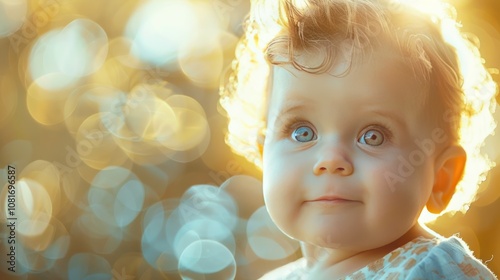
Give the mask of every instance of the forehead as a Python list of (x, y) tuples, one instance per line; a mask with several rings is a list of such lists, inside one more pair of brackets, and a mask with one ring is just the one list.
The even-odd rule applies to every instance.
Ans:
[[(313, 74), (298, 70), (290, 65), (273, 66), (273, 74), (271, 86), (271, 107), (295, 98), (302, 97), (307, 100), (325, 102), (324, 98), (349, 97), (371, 103), (381, 103), (392, 101), (410, 100), (414, 104), (422, 103), (423, 87), (415, 79), (408, 67), (400, 60), (384, 52), (377, 52), (358, 62), (352, 62), (347, 59), (339, 59), (327, 73)], [(300, 64), (313, 65), (320, 59), (314, 56), (301, 56)]]

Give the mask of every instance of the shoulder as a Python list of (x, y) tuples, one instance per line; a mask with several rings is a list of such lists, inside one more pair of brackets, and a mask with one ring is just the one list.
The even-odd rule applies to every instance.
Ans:
[(287, 279), (302, 279), (302, 274), (301, 272), (305, 270), (306, 263), (304, 257), (293, 262), (287, 264), (283, 266), (277, 268), (269, 272), (262, 276), (259, 280), (266, 280)]
[(423, 259), (414, 266), (409, 275), (409, 279), (497, 279), (493, 273), (479, 260), (473, 256), (472, 252), (468, 248), (464, 241), (454, 236), (450, 238), (442, 240), (430, 249)]

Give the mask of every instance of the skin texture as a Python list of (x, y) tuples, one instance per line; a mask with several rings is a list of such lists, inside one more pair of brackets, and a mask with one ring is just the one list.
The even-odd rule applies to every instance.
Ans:
[[(422, 210), (427, 205), (438, 213), (447, 204), (461, 175), (465, 158), (462, 148), (453, 145), (441, 147), (436, 143), (436, 149), (411, 163), (412, 172), (400, 172), (404, 161), (421, 148), (416, 141), (432, 140), (433, 125), (420, 121), (424, 111), (417, 104), (420, 97), (416, 85), (409, 74), (394, 59), (389, 59), (387, 54), (379, 53), (363, 63), (353, 66), (347, 75), (338, 76), (346, 70), (347, 61), (340, 61), (328, 74), (309, 74), (287, 66), (274, 66), (268, 116), (268, 125), (263, 146), (263, 178), (265, 203), (273, 221), (284, 233), (301, 242), (310, 276), (329, 277), (349, 274), (419, 236), (431, 237), (431, 233), (416, 222)], [(396, 174), (400, 178), (395, 181), (387, 174)], [(315, 58), (303, 58), (307, 61)]]

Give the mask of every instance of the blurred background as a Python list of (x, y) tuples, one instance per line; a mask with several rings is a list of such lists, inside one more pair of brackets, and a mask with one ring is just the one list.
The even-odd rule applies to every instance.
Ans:
[[(0, 210), (1, 214), (0, 279), (255, 279), (273, 268), (300, 257), (299, 245), (279, 232), (270, 220), (263, 206), (260, 172), (243, 158), (232, 154), (224, 141), (227, 121), (218, 103), (219, 81), (234, 57), (235, 46), (242, 33), (242, 24), (250, 6), (249, 0), (119, 0), (97, 1), (69, 0), (0, 0)], [(443, 216), (428, 226), (445, 236), (458, 233), (491, 270), (500, 276), (500, 172), (498, 166), (490, 172), (468, 212)], [(478, 37), (486, 66), (492, 68), (493, 78), (498, 83), (500, 79), (496, 68), (500, 68), (500, 0), (449, 0), (457, 9), (464, 30)], [(15, 167), (16, 202), (13, 210), (8, 207), (8, 165)], [(493, 160), (499, 160), (500, 141), (498, 135), (489, 138), (484, 147)], [(11, 265), (9, 237), (15, 240), (15, 273), (8, 270)], [(10, 217), (16, 217), (14, 234), (7, 227)]]

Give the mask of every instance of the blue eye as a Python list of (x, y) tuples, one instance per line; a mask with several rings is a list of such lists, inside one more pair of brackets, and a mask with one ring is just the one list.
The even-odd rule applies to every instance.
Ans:
[(358, 142), (362, 144), (366, 144), (372, 146), (377, 146), (381, 145), (384, 141), (384, 137), (383, 133), (377, 130), (372, 129), (367, 131), (358, 139)]
[(297, 141), (300, 142), (308, 142), (316, 139), (316, 136), (314, 132), (310, 127), (306, 126), (302, 126), (297, 128), (292, 132), (292, 138)]

